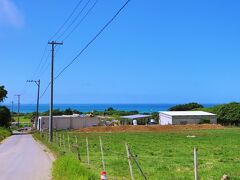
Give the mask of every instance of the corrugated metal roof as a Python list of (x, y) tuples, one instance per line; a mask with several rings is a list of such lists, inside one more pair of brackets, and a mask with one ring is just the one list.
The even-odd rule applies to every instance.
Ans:
[(166, 114), (172, 116), (193, 116), (208, 115), (217, 115), (212, 113), (201, 111), (160, 111), (160, 113)]
[(128, 119), (137, 119), (142, 118), (151, 117), (151, 115), (144, 115), (138, 114), (136, 115), (131, 115), (125, 116), (121, 116), (121, 118)]

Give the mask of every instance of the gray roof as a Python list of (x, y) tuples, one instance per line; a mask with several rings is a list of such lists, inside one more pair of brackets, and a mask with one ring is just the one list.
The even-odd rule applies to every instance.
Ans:
[(136, 115), (131, 115), (125, 116), (121, 116), (121, 118), (126, 119), (139, 119), (144, 118), (151, 117), (151, 115), (144, 115), (138, 114)]

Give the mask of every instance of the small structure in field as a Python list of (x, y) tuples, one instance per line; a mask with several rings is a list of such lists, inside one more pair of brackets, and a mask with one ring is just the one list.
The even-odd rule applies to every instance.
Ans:
[(194, 124), (207, 123), (216, 124), (217, 122), (217, 118), (216, 114), (211, 113), (202, 111), (162, 111), (160, 112), (159, 113), (159, 124), (162, 125), (177, 125)]
[(152, 116), (150, 115), (146, 115), (139, 114), (135, 115), (122, 116), (119, 118), (123, 119), (123, 124), (127, 125), (126, 124), (138, 125), (138, 124), (142, 125), (148, 123)]
[[(99, 118), (90, 116), (75, 114), (72, 115), (67, 115), (57, 116), (53, 116), (53, 129), (61, 130), (66, 129), (78, 129), (93, 126), (95, 126), (99, 124)], [(49, 128), (49, 116), (40, 116), (38, 122), (37, 129), (41, 131)]]

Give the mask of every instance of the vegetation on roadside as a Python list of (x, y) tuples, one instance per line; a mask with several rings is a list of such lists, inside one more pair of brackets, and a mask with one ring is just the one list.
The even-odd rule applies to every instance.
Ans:
[(57, 159), (54, 161), (52, 171), (52, 179), (55, 180), (70, 180), (68, 179), (75, 180), (95, 180), (99, 179), (99, 177), (91, 168), (86, 166), (81, 162), (80, 162), (76, 156), (77, 155), (72, 152), (66, 151), (67, 150), (62, 148), (57, 145), (56, 144), (56, 140), (54, 144), (49, 143), (48, 138), (50, 136), (46, 136), (46, 134), (38, 133), (40, 132), (36, 132), (33, 134), (35, 139), (39, 140), (45, 144), (55, 155)]
[(68, 179), (75, 180), (98, 180), (99, 178), (100, 177), (95, 174), (88, 168), (81, 163), (79, 161), (74, 154), (65, 154), (67, 155), (60, 156), (53, 164), (53, 170), (52, 172), (53, 180), (70, 180)]
[[(0, 127), (4, 127), (8, 128), (10, 126), (11, 118), (11, 114), (9, 109), (5, 106), (0, 106)], [(0, 86), (0, 103), (4, 101), (4, 100), (7, 96), (8, 93), (4, 86)]]
[(0, 127), (0, 142), (7, 137), (11, 135), (11, 131), (10, 130), (6, 128)]

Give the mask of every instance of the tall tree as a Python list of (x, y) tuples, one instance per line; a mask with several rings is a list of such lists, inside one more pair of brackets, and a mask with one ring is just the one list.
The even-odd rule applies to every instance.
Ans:
[(5, 90), (5, 86), (0, 86), (0, 102), (3, 102), (5, 98), (6, 98), (8, 93), (6, 89)]

